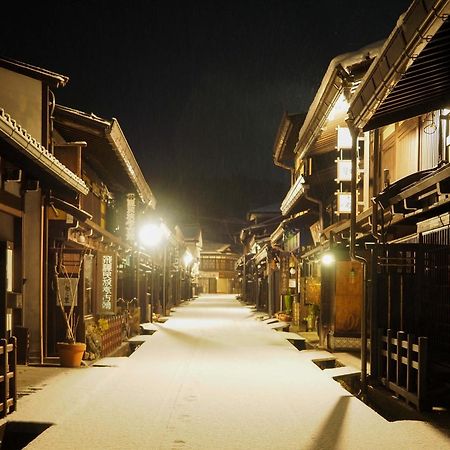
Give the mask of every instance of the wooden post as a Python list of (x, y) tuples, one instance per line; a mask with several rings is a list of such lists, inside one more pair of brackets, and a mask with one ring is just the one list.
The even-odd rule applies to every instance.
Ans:
[(1, 405), (0, 417), (2, 418), (6, 417), (8, 409), (8, 364), (7, 341), (3, 337), (0, 341), (0, 354), (2, 357), (1, 361), (0, 374), (0, 397)]
[(379, 338), (379, 329), (377, 291), (378, 284), (377, 275), (377, 268), (376, 259), (377, 253), (375, 249), (372, 249), (370, 253), (370, 263), (368, 272), (367, 289), (367, 293), (370, 315), (370, 323), (369, 327), (370, 331), (370, 373), (371, 377), (378, 379), (382, 370), (379, 364), (380, 361), (379, 356), (380, 355), (382, 342)]
[(17, 407), (17, 340), (15, 336), (13, 336), (8, 339), (11, 346), (12, 344), (12, 349), (9, 356), (9, 370), (13, 375), (10, 382), (9, 387), (9, 396), (13, 401), (12, 405), (9, 412), (16, 411)]
[[(406, 382), (406, 388), (407, 392), (411, 392), (412, 386), (412, 380), (413, 366), (412, 368), (413, 360), (413, 349), (414, 335), (408, 333), (407, 338), (407, 355)], [(406, 400), (408, 405), (410, 403), (408, 397)]]
[(391, 348), (392, 334), (392, 330), (388, 328), (387, 333), (387, 353), (386, 374), (386, 385), (389, 386), (389, 382), (391, 381)]
[(402, 359), (402, 344), (405, 339), (406, 335), (404, 332), (398, 330), (397, 335), (397, 357), (396, 378), (396, 383), (399, 387), (403, 385), (403, 372), (404, 374)]
[(417, 388), (418, 394), (418, 406), (419, 412), (427, 408), (427, 371), (428, 349), (428, 339), (425, 337), (419, 337), (418, 342), (418, 384)]
[(378, 343), (377, 352), (378, 352), (377, 356), (378, 366), (377, 377), (378, 379), (382, 378), (384, 372), (383, 369), (383, 353), (384, 343), (383, 345), (384, 330), (380, 328), (378, 330)]

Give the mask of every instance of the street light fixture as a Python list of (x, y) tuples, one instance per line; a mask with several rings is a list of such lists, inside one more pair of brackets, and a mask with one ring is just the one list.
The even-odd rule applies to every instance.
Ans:
[(185, 267), (187, 267), (193, 262), (194, 258), (190, 251), (188, 250), (187, 249), (183, 256), (183, 260)]
[(153, 248), (159, 245), (163, 239), (165, 231), (162, 226), (162, 224), (154, 224), (153, 223), (142, 226), (139, 232), (139, 242), (145, 247), (149, 248)]
[(163, 244), (163, 270), (162, 303), (163, 314), (166, 315), (166, 298), (167, 294), (166, 287), (167, 279), (166, 281), (167, 273), (167, 242), (171, 234), (170, 230), (165, 223), (161, 221), (160, 223), (149, 223), (142, 226), (138, 235), (140, 244), (147, 248), (156, 248)]
[(326, 253), (321, 257), (321, 261), (325, 266), (329, 266), (332, 265), (335, 261), (335, 256), (331, 253)]

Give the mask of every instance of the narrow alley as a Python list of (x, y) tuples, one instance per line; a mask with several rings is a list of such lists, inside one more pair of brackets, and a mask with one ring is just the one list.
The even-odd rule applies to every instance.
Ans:
[(450, 447), (449, 438), (428, 424), (413, 421), (389, 422), (347, 392), (332, 377), (346, 368), (322, 370), (311, 361), (329, 356), (328, 352), (312, 350), (299, 351), (278, 333), (254, 318), (254, 313), (230, 295), (206, 295), (177, 307), (167, 322), (157, 325), (158, 331), (151, 335), (140, 335), (144, 343), (128, 357), (105, 358), (93, 366), (82, 369), (65, 369), (41, 390), (19, 400), (18, 411), (9, 416), (11, 422), (36, 422), (52, 424), (27, 447), (31, 449), (263, 449), (411, 449), (437, 449)]

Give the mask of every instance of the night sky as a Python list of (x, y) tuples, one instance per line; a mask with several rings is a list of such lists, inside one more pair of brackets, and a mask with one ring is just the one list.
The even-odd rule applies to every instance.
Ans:
[(37, 2), (33, 9), (21, 2), (2, 2), (0, 55), (49, 69), (70, 77), (68, 85), (55, 93), (58, 103), (108, 118), (117, 117), (146, 177), (159, 202), (162, 212), (179, 221), (193, 221), (207, 217), (226, 217), (243, 218), (248, 209), (281, 201), (289, 186), (288, 172), (273, 165), (271, 152), (282, 113), (306, 111), (332, 58), (387, 37), (401, 14), (410, 4), (410, 0), (288, 1), (154, 1), (106, 2), (94, 1)]

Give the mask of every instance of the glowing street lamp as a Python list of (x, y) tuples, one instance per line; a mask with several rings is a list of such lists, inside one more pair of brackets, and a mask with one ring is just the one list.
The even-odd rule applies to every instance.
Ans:
[(171, 234), (170, 230), (165, 223), (162, 222), (158, 223), (149, 223), (142, 226), (138, 234), (139, 242), (141, 245), (147, 248), (155, 248), (163, 245), (163, 275), (162, 298), (162, 303), (163, 314), (166, 314), (166, 300), (167, 293), (166, 289), (167, 279), (167, 242)]
[(335, 256), (331, 253), (326, 253), (321, 257), (321, 261), (325, 266), (329, 266), (332, 265), (335, 261)]
[(193, 262), (194, 258), (190, 251), (188, 250), (187, 249), (183, 256), (183, 262), (185, 266), (186, 267), (187, 267)]
[(159, 245), (163, 239), (165, 233), (163, 227), (159, 224), (147, 224), (142, 226), (139, 232), (139, 242), (145, 247), (153, 248)]

